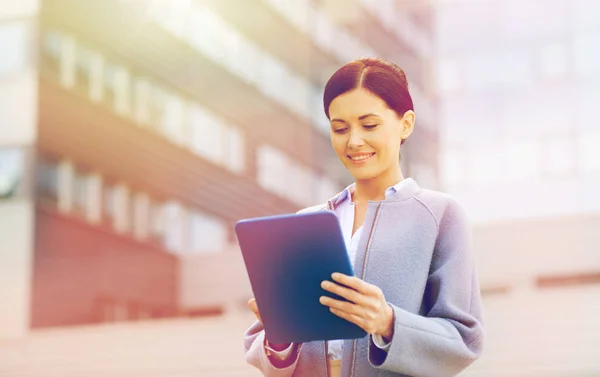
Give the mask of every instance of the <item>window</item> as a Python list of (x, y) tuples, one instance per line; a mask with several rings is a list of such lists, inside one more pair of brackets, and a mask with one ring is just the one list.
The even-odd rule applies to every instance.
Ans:
[(262, 63), (260, 66), (260, 73), (259, 88), (266, 94), (276, 100), (280, 101), (279, 93), (282, 89), (285, 72), (281, 64), (269, 55), (263, 55)]
[[(532, 73), (532, 64), (529, 53), (525, 49), (496, 52), (491, 52), (475, 54), (465, 60), (465, 83), (469, 88), (477, 90), (489, 88), (493, 86), (504, 85), (522, 85), (529, 84)], [(506, 69), (506, 67), (511, 67), (511, 69)]]
[(166, 224), (165, 226), (164, 204), (154, 201), (150, 201), (149, 208), (150, 217), (149, 226), (149, 234), (152, 238), (160, 240), (161, 244), (165, 233)]
[(188, 247), (188, 239), (186, 236), (187, 232), (186, 225), (188, 223), (187, 214), (182, 205), (177, 202), (171, 201), (164, 205), (163, 209), (164, 229), (164, 243), (166, 248), (171, 251), (177, 253), (182, 253), (186, 251)]
[(73, 173), (73, 178), (72, 182), (73, 186), (72, 192), (73, 194), (73, 206), (75, 210), (79, 213), (83, 215), (87, 215), (88, 208), (89, 176), (85, 173), (76, 169), (75, 169)]
[(245, 167), (245, 154), (244, 139), (240, 130), (234, 127), (228, 127), (224, 130), (226, 134), (225, 139), (225, 149), (224, 153), (225, 159), (225, 166), (235, 173), (242, 173)]
[(58, 162), (45, 157), (40, 157), (36, 169), (36, 186), (39, 197), (43, 199), (49, 199), (55, 202), (58, 200)]
[(241, 37), (237, 31), (228, 25), (222, 24), (221, 28), (220, 38), (222, 42), (220, 48), (222, 49), (223, 59), (222, 61), (227, 68), (236, 73), (236, 64), (240, 61), (239, 50), (240, 52), (240, 47), (243, 43)]
[(160, 121), (160, 129), (163, 134), (174, 143), (182, 145), (185, 141), (185, 134), (184, 125), (185, 119), (184, 104), (182, 100), (175, 95), (171, 94), (166, 94), (165, 97), (163, 118)]
[(566, 133), (555, 133), (545, 137), (540, 140), (541, 163), (541, 173), (547, 176), (561, 177), (573, 175), (577, 167), (577, 157), (574, 140), (571, 134)]
[(165, 109), (165, 104), (167, 100), (167, 93), (160, 88), (156, 86), (151, 86), (149, 89), (149, 108), (148, 106), (149, 114), (150, 126), (157, 131), (161, 129), (161, 120), (164, 119)]
[(452, 92), (460, 89), (460, 82), (461, 80), (460, 75), (459, 66), (456, 60), (448, 59), (442, 59), (437, 65), (437, 72), (438, 76), (437, 79), (439, 87), (440, 92)]
[(76, 82), (76, 43), (74, 38), (69, 36), (64, 36), (62, 39), (60, 49), (60, 81), (63, 86), (67, 88), (71, 88), (75, 86)]
[(411, 169), (411, 176), (418, 182), (420, 186), (430, 189), (437, 189), (437, 178), (436, 173), (433, 167), (429, 165), (425, 164), (415, 164)]
[(0, 200), (5, 199), (12, 198), (18, 195), (21, 187), (25, 178), (24, 160), (23, 151), (18, 148), (8, 148), (6, 149), (0, 149)]
[(142, 125), (150, 125), (150, 98), (151, 88), (150, 84), (147, 80), (143, 79), (136, 79), (134, 87), (134, 118), (136, 122)]
[(598, 105), (600, 102), (600, 89), (597, 84), (592, 84), (586, 87), (582, 87), (579, 93), (579, 114), (581, 126), (584, 132), (593, 131), (600, 129), (600, 113)]
[(573, 48), (574, 48), (574, 67), (576, 76), (583, 79), (588, 78), (593, 78), (600, 79), (600, 32), (580, 34), (575, 37)]
[(190, 143), (192, 150), (202, 157), (210, 160), (216, 163), (221, 163), (224, 159), (223, 155), (225, 146), (223, 129), (226, 128), (220, 120), (206, 110), (198, 106), (191, 106), (189, 113), (190, 135)]
[(301, 206), (307, 206), (314, 205), (312, 194), (312, 185), (311, 174), (309, 170), (303, 166), (291, 163), (291, 161), (286, 170), (289, 178), (289, 183), (285, 183), (285, 191), (293, 202), (294, 202)]
[(0, 51), (2, 51), (2, 59), (0, 59), (0, 77), (13, 73), (27, 66), (28, 57), (27, 55), (30, 45), (27, 31), (27, 24), (23, 22), (6, 22), (0, 24)]
[(225, 58), (225, 50), (223, 47), (223, 43), (227, 43), (226, 37), (223, 35), (228, 31), (224, 31), (224, 26), (222, 21), (212, 11), (205, 7), (201, 7), (197, 14), (196, 20), (201, 20), (204, 31), (204, 37), (198, 42), (201, 42), (199, 46), (204, 53), (215, 61), (220, 62)]
[(317, 10), (315, 13), (316, 21), (316, 28), (309, 28), (309, 32), (312, 31), (312, 36), (320, 47), (326, 50), (332, 49), (334, 39), (333, 38), (334, 34), (333, 30), (335, 26), (332, 23), (327, 15), (321, 10)]
[(153, 15), (156, 21), (158, 21), (160, 25), (170, 32), (180, 37), (184, 37), (187, 30), (186, 30), (188, 15), (192, 7), (192, 0), (171, 0), (167, 2), (160, 1), (153, 3), (154, 11)]
[(600, 148), (597, 147), (600, 145), (600, 131), (597, 130), (593, 131), (588, 131), (580, 135), (578, 139), (578, 153), (580, 168), (587, 173), (600, 173)]
[(151, 226), (150, 221), (151, 211), (150, 204), (150, 200), (147, 194), (141, 193), (135, 193), (133, 201), (133, 233), (135, 238), (139, 240), (144, 240), (148, 238), (150, 231)]
[(464, 185), (467, 180), (467, 170), (466, 172), (467, 165), (464, 153), (460, 149), (456, 148), (455, 149), (446, 151), (441, 154), (440, 164), (442, 176), (443, 185), (451, 187)]
[(114, 101), (115, 111), (120, 115), (128, 115), (130, 111), (130, 79), (129, 72), (122, 67), (118, 67), (114, 74)]
[(317, 202), (322, 203), (328, 200), (332, 197), (339, 191), (335, 182), (330, 179), (323, 177), (317, 177)]
[(240, 41), (238, 44), (238, 52), (237, 50), (238, 57), (231, 61), (231, 67), (234, 72), (248, 82), (256, 82), (257, 78), (257, 73), (259, 69), (260, 58), (261, 52), (259, 47), (253, 42), (247, 39), (243, 35), (239, 35)]
[(101, 222), (102, 218), (102, 177), (96, 173), (92, 173), (88, 178), (88, 203), (87, 212), (86, 216), (88, 221), (92, 223), (97, 223)]
[(60, 72), (60, 61), (63, 36), (57, 32), (51, 31), (47, 31), (43, 33), (43, 39), (42, 43), (43, 53), (42, 68), (48, 69), (54, 73), (58, 76)]
[(542, 47), (540, 51), (539, 58), (540, 74), (545, 78), (552, 79), (561, 77), (565, 75), (567, 71), (567, 67), (568, 63), (567, 58), (567, 52), (563, 43), (551, 43)]
[(505, 176), (507, 180), (522, 181), (526, 181), (536, 177), (539, 171), (539, 150), (536, 142), (532, 140), (522, 140), (518, 138), (514, 138), (507, 144), (507, 161), (508, 165), (505, 171)]
[(124, 233), (129, 231), (131, 218), (129, 188), (123, 184), (115, 184), (117, 185), (106, 186), (104, 194), (104, 205), (105, 211), (112, 221), (114, 230), (119, 233)]
[(76, 57), (77, 77), (76, 79), (77, 83), (87, 89), (90, 98), (94, 103), (102, 100), (104, 86), (103, 85), (103, 69), (104, 61), (103, 56), (99, 53), (91, 50), (80, 45), (77, 50)]
[(287, 174), (289, 174), (288, 163), (286, 156), (274, 147), (263, 145), (257, 149), (257, 162), (258, 180), (261, 185), (268, 190), (281, 195), (285, 188)]
[(468, 173), (470, 177), (473, 177), (473, 184), (485, 186), (486, 185), (498, 183), (504, 179), (503, 175), (498, 173), (505, 170), (505, 157), (503, 148), (497, 145), (482, 145), (472, 148), (469, 158)]
[(574, 18), (572, 24), (576, 30), (583, 30), (598, 29), (598, 21), (600, 18), (600, 3), (596, 1), (592, 0), (572, 0), (573, 6), (573, 12)]
[(58, 205), (59, 211), (64, 213), (68, 213), (72, 211), (73, 207), (73, 190), (74, 168), (73, 164), (68, 161), (64, 160), (59, 163), (58, 169)]
[(221, 252), (226, 247), (227, 241), (227, 227), (225, 223), (211, 216), (195, 212), (190, 215), (190, 222), (191, 234), (190, 251), (193, 253), (210, 253)]

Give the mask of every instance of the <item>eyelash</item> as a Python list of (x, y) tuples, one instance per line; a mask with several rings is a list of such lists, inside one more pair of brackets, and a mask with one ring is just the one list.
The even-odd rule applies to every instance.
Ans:
[[(363, 127), (369, 130), (371, 130), (378, 126), (377, 124), (372, 124), (370, 125), (363, 125)], [(343, 133), (348, 129), (346, 128), (341, 128), (343, 129), (338, 129), (334, 130), (334, 133), (338, 133), (339, 134)]]

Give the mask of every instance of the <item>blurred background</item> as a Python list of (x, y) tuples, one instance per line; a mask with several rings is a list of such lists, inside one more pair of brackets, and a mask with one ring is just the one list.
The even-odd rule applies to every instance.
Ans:
[(322, 91), (327, 78), (344, 63), (360, 57), (379, 56), (399, 64), (407, 73), (417, 115), (416, 130), (403, 148), (403, 172), (427, 188), (450, 192), (465, 206), (472, 221), (488, 336), (484, 354), (463, 376), (540, 376), (583, 377), (600, 376), (600, 75), (600, 0), (0, 0), (0, 376), (256, 376), (261, 374), (244, 363), (243, 332), (255, 320), (245, 304), (252, 295), (232, 227), (238, 219), (290, 212), (321, 202), (352, 182), (330, 148), (328, 123), (322, 108)]

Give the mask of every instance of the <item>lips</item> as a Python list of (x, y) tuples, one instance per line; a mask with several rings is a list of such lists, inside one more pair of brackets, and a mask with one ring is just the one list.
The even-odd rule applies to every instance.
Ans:
[(370, 152), (372, 153), (364, 153), (349, 155), (347, 155), (348, 158), (352, 163), (357, 164), (363, 163), (368, 160), (372, 158), (375, 154), (375, 152)]

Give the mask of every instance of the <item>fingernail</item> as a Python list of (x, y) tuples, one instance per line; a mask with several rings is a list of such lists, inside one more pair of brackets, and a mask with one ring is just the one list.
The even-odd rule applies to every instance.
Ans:
[(333, 273), (332, 276), (333, 279), (337, 279), (341, 277), (341, 274), (337, 273)]
[(322, 288), (326, 288), (330, 286), (330, 282), (326, 281), (323, 281), (321, 284)]

